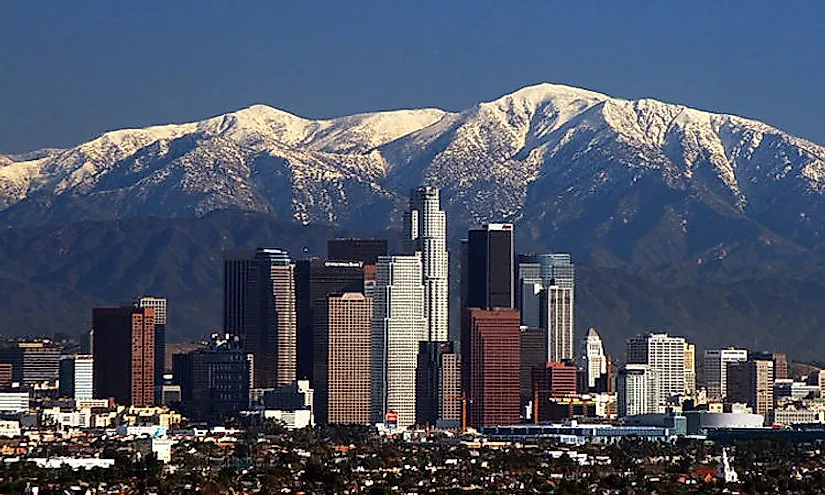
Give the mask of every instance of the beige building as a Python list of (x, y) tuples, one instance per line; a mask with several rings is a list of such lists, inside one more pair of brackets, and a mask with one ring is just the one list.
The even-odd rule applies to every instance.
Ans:
[(685, 342), (685, 363), (684, 367), (685, 373), (685, 394), (691, 396), (696, 392), (696, 377), (695, 354), (695, 345)]
[(329, 295), (325, 304), (317, 304), (315, 317), (314, 336), (315, 415), (317, 423), (351, 423), (366, 424), (370, 422), (370, 340), (373, 311), (373, 299), (360, 293), (349, 292), (342, 295)]
[(727, 363), (727, 389), (726, 402), (739, 402), (748, 404), (752, 408), (754, 413), (767, 417), (768, 412), (774, 409), (773, 395), (774, 381), (774, 363), (770, 360), (750, 360), (748, 361)]
[(283, 265), (271, 264), (270, 269), (270, 278), (275, 310), (274, 322), (270, 321), (269, 325), (274, 327), (274, 335), (270, 334), (274, 339), (275, 368), (274, 373), (276, 387), (296, 381), (297, 323), (295, 292), (295, 283), (294, 264)]

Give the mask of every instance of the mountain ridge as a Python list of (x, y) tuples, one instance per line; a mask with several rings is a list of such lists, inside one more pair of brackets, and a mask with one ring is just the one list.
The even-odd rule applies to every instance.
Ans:
[[(782, 333), (816, 335), (825, 316), (814, 310), (811, 298), (825, 292), (825, 148), (756, 120), (708, 112), (649, 99), (629, 100), (562, 85), (540, 84), (453, 113), (435, 108), (379, 112), (312, 121), (261, 104), (196, 122), (111, 132), (67, 150), (42, 150), (23, 155), (0, 156), (0, 223), (12, 232), (39, 224), (58, 226), (94, 218), (116, 233), (118, 220), (151, 217), (198, 223), (221, 210), (252, 212), (267, 220), (354, 231), (396, 229), (410, 189), (423, 183), (440, 187), (452, 245), (470, 227), (488, 221), (514, 221), (520, 251), (566, 251), (589, 273), (582, 283), (604, 284), (603, 289), (582, 285), (583, 323), (626, 326), (607, 329), (608, 334), (622, 335), (662, 323), (689, 334), (724, 331), (694, 312), (706, 310), (737, 335), (748, 335), (748, 326), (769, 325), (758, 331), (764, 341), (777, 342)], [(214, 242), (216, 226), (233, 230), (225, 220), (204, 228), (201, 242)], [(128, 291), (134, 279), (108, 280), (111, 291)], [(65, 280), (65, 273), (57, 270), (33, 282), (37, 284)], [(274, 227), (267, 231), (269, 246), (285, 243)], [(244, 234), (228, 235), (226, 243), (243, 246)], [(773, 302), (768, 296), (771, 290), (788, 292)], [(812, 317), (792, 314), (796, 303)], [(185, 284), (178, 288), (188, 294), (201, 294)], [(178, 247), (173, 253), (188, 253), (192, 248)], [(658, 300), (656, 294), (666, 294), (673, 300)], [(114, 252), (115, 260), (132, 255)], [(800, 327), (792, 330), (783, 319)]]

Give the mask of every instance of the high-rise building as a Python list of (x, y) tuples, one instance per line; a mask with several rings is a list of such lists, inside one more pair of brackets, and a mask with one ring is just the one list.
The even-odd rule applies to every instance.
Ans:
[(380, 257), (376, 269), (376, 285), (374, 291), (374, 309), (371, 333), (371, 422), (384, 422), (389, 412), (398, 414), (398, 426), (407, 426), (415, 424), (415, 385), (417, 358), (419, 342), (428, 340), (427, 324), (424, 302), (424, 288), (420, 255), (408, 256), (392, 256)]
[(788, 365), (787, 358), (785, 353), (758, 351), (760, 352), (754, 352), (750, 354), (751, 359), (762, 360), (771, 360), (774, 364), (774, 380), (788, 379)]
[(468, 409), (468, 424), (477, 428), (487, 426), (505, 425), (518, 423), (520, 416), (519, 389), (520, 361), (520, 320), (518, 310), (510, 308), (498, 308), (488, 309), (468, 308), (464, 311), (466, 320), (463, 327), (468, 338), (469, 348), (462, 358), (462, 369), (467, 369), (463, 379)]
[(575, 366), (561, 362), (547, 362), (543, 367), (532, 369), (532, 388), (534, 395), (538, 397), (539, 402), (546, 402), (548, 398), (562, 398), (576, 396), (578, 392), (577, 381), (577, 370)]
[(685, 393), (688, 395), (693, 395), (696, 391), (696, 368), (695, 345), (685, 342)]
[(460, 418), (461, 393), (460, 388), (460, 360), (454, 342), (422, 341), (419, 345), (416, 385), (416, 423), (420, 425), (436, 425), (448, 423), (456, 424)]
[(37, 341), (35, 342), (19, 342), (10, 347), (0, 349), (0, 362), (12, 364), (13, 381), (19, 382), (23, 385), (28, 386), (45, 382), (55, 382), (59, 376), (60, 350), (49, 341)]
[(314, 316), (316, 305), (326, 305), (328, 295), (337, 294), (363, 292), (364, 284), (364, 278), (363, 261), (345, 261), (314, 259), (297, 261), (295, 269), (297, 332), (297, 376), (302, 379), (309, 379), (315, 385), (313, 374), (314, 366), (313, 360), (314, 354), (314, 345), (313, 341), (316, 324)]
[(0, 390), (3, 390), (11, 386), (13, 379), (13, 365), (9, 363), (0, 363)]
[(192, 402), (193, 385), (193, 359), (194, 353), (189, 352), (187, 353), (177, 353), (172, 355), (173, 384), (178, 385), (181, 389), (181, 403)]
[(526, 405), (529, 401), (533, 399), (532, 390), (532, 372), (533, 368), (541, 368), (545, 366), (547, 357), (547, 344), (546, 331), (540, 328), (530, 328), (522, 326), (520, 329), (520, 392), (522, 405)]
[(59, 396), (64, 398), (73, 397), (74, 395), (74, 377), (75, 367), (74, 356), (61, 356), (59, 364)]
[(727, 393), (726, 401), (732, 403), (745, 403), (751, 407), (754, 413), (767, 417), (767, 413), (774, 408), (773, 400), (774, 382), (774, 362), (770, 360), (751, 360), (745, 361), (732, 361), (727, 363), (726, 379)]
[(94, 398), (94, 384), (93, 357), (90, 355), (73, 355), (69, 356), (62, 356), (60, 360), (60, 375), (59, 392), (61, 397), (70, 397), (76, 400), (83, 399), (90, 399)]
[(575, 359), (573, 316), (574, 297), (572, 288), (555, 285), (549, 285), (540, 292), (541, 309), (540, 326), (546, 330), (548, 340), (547, 351), (547, 362), (558, 362)]
[(155, 362), (154, 341), (154, 310), (150, 308), (141, 308), (134, 306), (109, 308), (94, 308), (93, 313), (94, 343), (93, 367), (94, 383), (94, 394), (96, 398), (114, 398), (118, 404), (131, 405), (141, 407), (154, 405)]
[(315, 417), (319, 424), (336, 423), (366, 424), (370, 422), (370, 344), (373, 309), (373, 300), (359, 292), (348, 292), (341, 295), (328, 295), (325, 304), (318, 302), (315, 306), (314, 370), (315, 384)]
[(707, 392), (709, 398), (716, 400), (724, 399), (727, 391), (727, 363), (744, 361), (748, 361), (748, 351), (744, 349), (727, 348), (725, 349), (706, 349), (704, 353), (704, 368), (705, 384)]
[(617, 379), (618, 399), (618, 415), (622, 417), (645, 414), (654, 414), (660, 412), (660, 388), (657, 372), (652, 366), (645, 364), (628, 364), (619, 371)]
[(294, 265), (290, 261), (286, 252), (278, 249), (259, 249), (256, 253), (256, 259), (260, 264), (262, 271), (262, 280), (266, 282), (267, 288), (263, 295), (265, 303), (272, 303), (271, 309), (264, 309), (266, 336), (261, 340), (264, 347), (263, 357), (275, 356), (271, 362), (255, 357), (255, 371), (262, 370), (259, 374), (261, 381), (254, 380), (255, 387), (279, 386), (294, 382), (296, 378), (297, 324), (296, 314)]
[(223, 418), (249, 408), (250, 388), (250, 365), (249, 354), (235, 342), (229, 341), (214, 344), (208, 348), (193, 351), (190, 362), (192, 382), (191, 399), (183, 401), (184, 409), (191, 417), (203, 420)]
[(685, 339), (680, 337), (673, 337), (665, 333), (648, 333), (631, 338), (627, 342), (627, 364), (647, 364), (655, 371), (659, 388), (659, 398), (663, 404), (673, 396), (685, 394)]
[(514, 308), (513, 224), (486, 224), (482, 229), (473, 229), (468, 232), (468, 239), (462, 244), (462, 308)]
[(590, 328), (584, 342), (584, 350), (583, 355), (585, 368), (587, 376), (587, 386), (590, 390), (596, 388), (597, 382), (601, 377), (607, 373), (607, 362), (602, 341), (595, 328)]
[(333, 260), (354, 261), (360, 261), (366, 265), (376, 265), (379, 257), (388, 255), (387, 244), (387, 240), (383, 239), (338, 238), (329, 240), (327, 244), (327, 259)]
[(287, 252), (279, 249), (261, 248), (255, 251), (224, 252), (224, 330), (234, 336), (240, 337), (243, 347), (255, 357), (254, 382), (256, 387), (272, 387), (294, 381), (296, 372), (297, 322), (295, 296), (295, 278), (294, 267)]
[(446, 215), (441, 209), (438, 187), (424, 186), (413, 189), (410, 195), (409, 210), (404, 216), (405, 250), (407, 254), (421, 253), (426, 313), (428, 328), (428, 341), (447, 341), (449, 332), (448, 318), (449, 314), (449, 286), (448, 281), (449, 263), (446, 242)]
[(155, 317), (155, 385), (163, 385), (163, 374), (166, 368), (165, 360), (166, 358), (166, 340), (167, 318), (167, 300), (164, 298), (145, 296), (138, 299), (137, 303), (140, 308), (150, 308), (154, 309)]
[[(564, 253), (546, 253), (544, 254), (520, 254), (517, 261), (516, 300), (516, 305), (521, 311), (522, 324), (529, 326), (538, 326), (542, 309), (540, 303), (541, 291), (551, 286), (556, 286), (566, 289), (570, 289), (574, 294), (575, 284), (574, 267), (570, 254)], [(573, 311), (572, 302), (569, 311), (572, 319)]]

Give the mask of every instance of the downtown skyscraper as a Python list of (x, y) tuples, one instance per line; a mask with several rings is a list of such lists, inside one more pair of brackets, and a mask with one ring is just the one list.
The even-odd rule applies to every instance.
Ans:
[(374, 293), (374, 307), (370, 339), (371, 422), (384, 422), (389, 413), (397, 414), (399, 427), (414, 425), (416, 418), (416, 380), (417, 358), (420, 342), (428, 340), (428, 332), (425, 308), (425, 292), (422, 277), (422, 267), (420, 254), (405, 256), (381, 256), (376, 267), (376, 283)]
[(295, 277), (295, 267), (287, 252), (279, 249), (260, 248), (255, 251), (224, 252), (224, 330), (230, 334), (239, 337), (244, 349), (254, 356), (254, 387), (275, 387), (293, 382), (296, 377), (297, 327)]
[(421, 253), (423, 283), (425, 288), (425, 303), (427, 323), (427, 341), (447, 341), (449, 330), (449, 286), (448, 282), (449, 260), (446, 244), (446, 217), (441, 207), (438, 187), (423, 186), (410, 191), (409, 210), (404, 216), (405, 250), (407, 254)]
[(519, 422), (520, 360), (521, 356), (519, 311), (514, 309), (513, 225), (502, 224), (490, 224), (469, 231), (467, 240), (462, 243), (461, 284), (462, 291), (461, 362), (462, 387), (468, 409), (467, 424), (476, 428), (486, 426), (512, 424)]
[(532, 328), (538, 327), (544, 329), (548, 341), (547, 350), (547, 362), (557, 362), (575, 359), (574, 338), (575, 321), (574, 316), (575, 287), (574, 266), (568, 253), (546, 253), (544, 254), (519, 254), (517, 266), (518, 272), (516, 305), (521, 311), (522, 324)]

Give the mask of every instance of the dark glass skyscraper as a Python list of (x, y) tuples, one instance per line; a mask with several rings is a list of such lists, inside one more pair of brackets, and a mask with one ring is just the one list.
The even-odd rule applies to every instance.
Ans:
[(340, 238), (329, 240), (327, 246), (327, 258), (331, 260), (360, 261), (366, 265), (373, 265), (377, 264), (378, 257), (388, 255), (387, 240), (382, 239)]
[(514, 308), (513, 228), (512, 224), (487, 224), (483, 228), (470, 230), (466, 244), (463, 248), (462, 287), (468, 292), (462, 296), (463, 306), (475, 308)]

